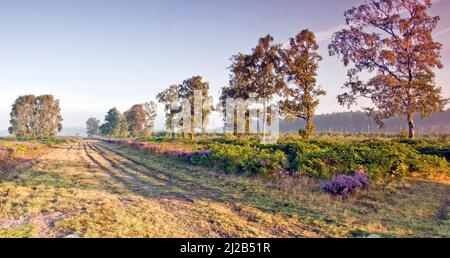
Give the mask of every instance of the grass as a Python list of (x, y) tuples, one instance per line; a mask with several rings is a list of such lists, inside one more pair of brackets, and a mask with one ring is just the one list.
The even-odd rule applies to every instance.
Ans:
[(65, 142), (42, 157), (31, 167), (20, 169), (16, 178), (4, 177), (0, 182), (0, 237), (66, 237), (72, 235), (83, 237), (364, 237), (370, 234), (378, 234), (385, 237), (449, 237), (449, 204), (450, 188), (448, 183), (417, 178), (406, 178), (382, 184), (374, 184), (366, 191), (347, 199), (335, 198), (321, 191), (322, 181), (303, 176), (297, 179), (289, 178), (277, 181), (269, 181), (263, 178), (254, 178), (226, 175), (188, 164), (177, 159), (155, 154), (147, 154), (128, 148), (103, 142), (80, 142)]
[(27, 225), (25, 226), (18, 227), (16, 228), (8, 229), (4, 229), (0, 230), (0, 238), (27, 238), (31, 237), (35, 235), (35, 230), (33, 226), (31, 225)]

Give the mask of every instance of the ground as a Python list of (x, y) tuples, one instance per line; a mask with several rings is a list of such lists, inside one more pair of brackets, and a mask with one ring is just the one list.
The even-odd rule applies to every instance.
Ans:
[(450, 187), (447, 183), (410, 178), (383, 184), (375, 184), (369, 189), (349, 199), (338, 199), (321, 191), (321, 181), (305, 177), (274, 182), (259, 178), (228, 176), (158, 155), (146, 154), (120, 146), (99, 141), (88, 140), (61, 144), (34, 161), (21, 165), (0, 181), (0, 237), (363, 237), (373, 234), (389, 237), (450, 237)]

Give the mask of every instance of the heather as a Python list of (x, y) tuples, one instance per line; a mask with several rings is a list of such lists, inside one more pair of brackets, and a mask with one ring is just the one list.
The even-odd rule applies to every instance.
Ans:
[(366, 173), (359, 171), (357, 171), (352, 174), (348, 175), (340, 174), (333, 178), (333, 180), (326, 182), (323, 187), (323, 190), (333, 195), (344, 197), (354, 194), (365, 188), (369, 185), (370, 181)]
[(356, 170), (363, 171), (372, 179), (391, 179), (405, 177), (416, 173), (425, 178), (433, 174), (441, 174), (448, 177), (448, 163), (443, 155), (436, 155), (436, 152), (424, 153), (423, 148), (431, 148), (439, 139), (430, 139), (415, 141), (407, 141), (395, 138), (367, 137), (349, 137), (342, 141), (339, 137), (316, 137), (309, 141), (290, 135), (283, 135), (278, 144), (263, 145), (258, 142), (256, 137), (213, 136), (199, 137), (193, 139), (160, 137), (141, 139), (145, 142), (121, 141), (113, 141), (123, 145), (149, 152), (182, 159), (193, 164), (208, 167), (229, 174), (241, 174), (271, 177), (281, 174), (295, 176), (304, 175), (319, 179), (330, 179), (341, 174), (351, 174)]

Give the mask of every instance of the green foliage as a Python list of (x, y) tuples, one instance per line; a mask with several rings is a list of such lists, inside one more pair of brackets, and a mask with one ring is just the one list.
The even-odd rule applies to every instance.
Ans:
[(450, 137), (447, 135), (442, 135), (439, 137), (431, 136), (418, 139), (410, 140), (401, 140), (400, 142), (408, 144), (412, 146), (419, 152), (422, 154), (430, 155), (434, 155), (439, 157), (443, 157), (450, 162)]
[(280, 53), (283, 61), (282, 72), (289, 84), (294, 85), (294, 87), (285, 87), (284, 90), (285, 99), (280, 102), (282, 113), (288, 118), (300, 118), (306, 120), (306, 125), (304, 129), (299, 130), (300, 135), (306, 139), (308, 139), (313, 135), (315, 126), (314, 127), (313, 117), (316, 109), (319, 104), (319, 97), (326, 94), (320, 87), (316, 85), (316, 80), (318, 64), (323, 59), (317, 52), (319, 47), (316, 41), (314, 33), (306, 29), (300, 32), (293, 38), (289, 39), (289, 47), (285, 49), (280, 49)]
[(124, 118), (126, 121), (128, 126), (128, 130), (130, 134), (132, 137), (136, 137), (143, 136), (145, 132), (145, 127), (146, 115), (143, 104), (137, 104), (132, 106), (129, 110), (124, 113)]
[(115, 108), (110, 109), (105, 117), (105, 121), (100, 127), (100, 132), (103, 136), (118, 137), (126, 137), (128, 133), (128, 126), (126, 120), (120, 111)]
[(286, 155), (281, 151), (275, 151), (273, 152), (268, 150), (257, 148), (247, 145), (240, 146), (238, 145), (216, 144), (212, 144), (208, 147), (211, 151), (211, 159), (214, 166), (227, 173), (235, 174), (238, 173), (246, 173), (252, 175), (260, 174), (262, 175), (266, 175), (273, 171), (286, 167), (288, 162)]
[(178, 113), (178, 110), (175, 110), (174, 107), (178, 107), (177, 104), (178, 99), (181, 86), (182, 85), (171, 85), (171, 86), (158, 94), (156, 97), (159, 103), (161, 103), (164, 105), (164, 109), (166, 113), (165, 118), (165, 125), (166, 129), (170, 132), (173, 132), (174, 129), (172, 123), (176, 114)]
[(310, 146), (301, 148), (297, 155), (296, 163), (298, 172), (321, 178), (331, 178), (339, 173), (348, 174), (355, 170), (365, 170), (371, 178), (388, 177), (401, 177), (406, 175), (411, 172), (421, 172), (426, 173), (428, 169), (433, 168), (445, 169), (447, 166), (447, 162), (440, 158), (433, 156), (420, 155), (414, 148), (406, 144), (395, 142), (389, 142), (369, 140), (359, 142), (323, 145), (320, 147), (315, 143), (310, 143)]
[(100, 129), (99, 131), (100, 125), (100, 121), (97, 119), (92, 117), (88, 119), (86, 123), (86, 132), (89, 137), (93, 137), (99, 135), (100, 133)]
[(39, 96), (29, 95), (24, 95), (17, 98), (14, 103), (10, 115), (11, 117), (9, 131), (11, 135), (18, 137), (40, 138), (45, 137), (54, 137), (58, 132), (62, 130), (62, 117), (60, 114), (59, 100), (56, 100), (53, 95), (43, 95)]
[(212, 166), (227, 173), (245, 173), (253, 175), (259, 174), (266, 175), (281, 169), (322, 179), (330, 179), (338, 174), (349, 174), (356, 170), (365, 171), (372, 179), (381, 178), (393, 178), (407, 176), (414, 172), (418, 172), (425, 177), (433, 173), (449, 173), (449, 164), (444, 157), (448, 155), (450, 143), (447, 138), (435, 138), (431, 137), (414, 140), (407, 140), (395, 138), (384, 138), (378, 137), (371, 139), (366, 137), (336, 136), (316, 137), (312, 140), (307, 141), (297, 135), (291, 134), (281, 136), (279, 143), (270, 145), (260, 144), (256, 137), (250, 136), (215, 136), (199, 137), (194, 140), (179, 138), (157, 137), (144, 139), (161, 145), (166, 142), (179, 143), (186, 145), (197, 145), (196, 150), (209, 150), (211, 154), (199, 156), (193, 163), (204, 166)]

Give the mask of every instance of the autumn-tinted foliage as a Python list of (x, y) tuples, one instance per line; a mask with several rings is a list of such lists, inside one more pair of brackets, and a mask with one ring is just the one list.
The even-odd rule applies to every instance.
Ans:
[[(436, 27), (440, 18), (429, 16), (428, 11), (431, 6), (431, 0), (370, 0), (345, 12), (346, 27), (340, 31), (336, 32), (329, 47), (330, 55), (336, 55), (340, 57), (345, 66), (353, 64), (348, 73), (348, 82), (343, 86), (349, 90), (338, 97), (340, 104), (354, 104), (359, 97), (369, 98), (377, 108), (366, 108), (380, 125), (382, 120), (398, 115), (407, 118), (410, 138), (415, 136), (414, 114), (419, 113), (424, 117), (428, 117), (434, 112), (441, 112), (448, 100), (441, 96), (441, 88), (435, 86), (433, 68), (442, 68), (440, 57), (441, 44), (433, 40), (432, 33)], [(372, 76), (366, 83), (358, 75), (362, 72), (367, 72)]]
[(281, 108), (287, 118), (300, 118), (306, 121), (306, 125), (303, 134), (307, 139), (311, 137), (315, 129), (313, 118), (316, 109), (319, 103), (318, 97), (326, 94), (325, 91), (316, 85), (316, 79), (319, 61), (323, 58), (317, 53), (318, 47), (314, 33), (308, 30), (304, 30), (290, 40), (289, 47), (280, 50), (283, 63), (282, 68), (282, 72), (287, 78), (287, 82), (295, 87), (285, 87), (284, 91), (285, 95), (285, 99), (281, 101)]

